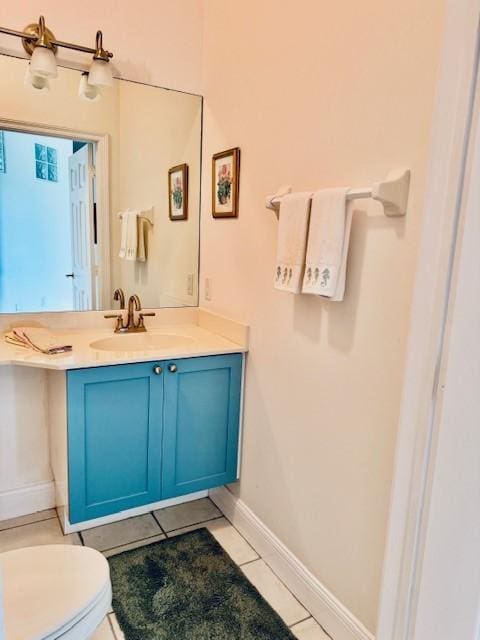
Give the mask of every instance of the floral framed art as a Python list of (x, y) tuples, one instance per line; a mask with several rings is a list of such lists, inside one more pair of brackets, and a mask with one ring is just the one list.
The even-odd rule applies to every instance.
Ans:
[(169, 217), (171, 221), (184, 220), (188, 219), (188, 164), (182, 164), (171, 168), (168, 173), (169, 193)]
[(233, 148), (213, 155), (212, 160), (212, 214), (214, 218), (221, 218), (238, 217), (239, 181), (240, 157), (240, 148)]

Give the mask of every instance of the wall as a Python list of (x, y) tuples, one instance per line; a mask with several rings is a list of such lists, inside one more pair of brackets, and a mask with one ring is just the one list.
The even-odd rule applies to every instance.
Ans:
[[(22, 3), (2, 3), (2, 25), (14, 29), (21, 30), (28, 24), (36, 21), (41, 13), (45, 16), (47, 25), (59, 39), (94, 47), (96, 30), (104, 30), (104, 47), (114, 53), (113, 64), (119, 77), (191, 92), (200, 93), (201, 83), (202, 10), (203, 0), (143, 0), (141, 4), (135, 5), (129, 0), (105, 0), (101, 3), (86, 0), (82, 3), (74, 4), (58, 0), (22, 0)], [(77, 63), (88, 65), (92, 56), (61, 50), (59, 59), (67, 61), (67, 66)], [(15, 38), (0, 35), (0, 47), (3, 52), (17, 52), (24, 56), (20, 41)]]
[[(118, 259), (121, 228), (114, 215), (112, 221), (112, 289), (121, 285), (129, 294), (136, 292), (147, 307), (194, 305), (198, 299), (198, 271), (201, 115), (201, 98), (176, 92), (161, 91), (154, 87), (122, 82), (119, 86), (119, 146), (118, 151), (119, 173), (118, 199), (120, 211), (154, 208), (150, 216), (155, 224), (147, 233), (147, 262), (141, 263)], [(188, 219), (184, 221), (170, 221), (168, 211), (168, 168), (184, 163), (189, 165), (189, 184)], [(194, 282), (192, 293), (188, 293), (188, 275)]]
[[(127, 1), (109, 0), (99, 5), (88, 0), (76, 6), (56, 0), (26, 1), (18, 5), (2, 6), (2, 23), (8, 27), (21, 29), (43, 12), (47, 18), (47, 22), (61, 39), (87, 44), (93, 43), (96, 30), (103, 27), (105, 35), (105, 46), (115, 52), (114, 66), (122, 77), (199, 93), (201, 86), (201, 74), (202, 0), (181, 0), (174, 2), (163, 0), (145, 0), (140, 8)], [(0, 399), (2, 410), (0, 418), (0, 520), (2, 516), (3, 495), (39, 484), (52, 479), (48, 461), (47, 420), (45, 401), (45, 372), (4, 366), (0, 372)], [(70, 109), (52, 109), (49, 100), (55, 101), (55, 92), (37, 97), (37, 104), (44, 104), (44, 122), (50, 117), (55, 122), (61, 114), (67, 116), (71, 114)], [(2, 117), (18, 118), (18, 101), (2, 93), (1, 100)], [(0, 35), (0, 52), (22, 51), (15, 39)], [(62, 51), (62, 57), (70, 65), (79, 60), (88, 64), (89, 57)], [(76, 115), (76, 127), (88, 129), (85, 123), (86, 103), (83, 112)], [(80, 111), (83, 103), (76, 98), (77, 80), (70, 90)], [(109, 127), (117, 124), (106, 122), (101, 130), (110, 131)], [(18, 75), (19, 88), (23, 86), (23, 72)], [(106, 103), (102, 101), (94, 105), (87, 105), (90, 110)]]
[[(443, 3), (433, 0), (380, 1), (327, 3), (310, 0), (261, 1), (225, 2), (211, 0), (205, 4), (204, 57), (205, 130), (201, 278), (212, 278), (213, 301), (201, 300), (202, 305), (251, 324), (251, 349), (247, 365), (242, 481), (232, 489), (287, 546), (368, 629), (375, 631), (394, 449), (402, 383), (405, 348), (419, 234), (436, 71), (442, 28)], [(265, 196), (287, 182), (299, 190), (342, 185), (363, 186), (381, 178), (393, 167), (411, 166), (413, 178), (407, 219), (386, 219), (378, 202), (358, 201), (354, 215), (345, 302), (336, 303), (274, 291), (272, 286), (278, 223), (273, 213), (264, 209)], [(239, 220), (213, 220), (210, 214), (210, 154), (237, 145), (242, 148)]]
[[(70, 272), (72, 265), (70, 237), (69, 189), (68, 184), (68, 159), (72, 152), (72, 141), (55, 138), (6, 131), (4, 135), (7, 163), (7, 172), (0, 175), (0, 310), (4, 313), (27, 311), (67, 310), (72, 308), (72, 282), (64, 277)], [(57, 149), (58, 182), (36, 179), (35, 143), (49, 146)]]

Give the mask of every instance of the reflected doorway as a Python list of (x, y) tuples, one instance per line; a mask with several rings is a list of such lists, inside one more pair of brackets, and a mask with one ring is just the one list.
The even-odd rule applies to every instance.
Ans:
[(5, 313), (86, 310), (99, 308), (98, 264), (95, 168), (96, 144), (88, 141), (2, 129), (0, 133), (0, 313)]

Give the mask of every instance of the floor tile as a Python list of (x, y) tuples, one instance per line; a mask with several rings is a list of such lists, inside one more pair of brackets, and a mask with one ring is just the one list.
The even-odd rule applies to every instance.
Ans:
[(82, 535), (85, 545), (101, 551), (127, 544), (149, 537), (163, 533), (151, 514), (145, 514), (83, 531)]
[(241, 567), (242, 571), (272, 607), (289, 626), (307, 618), (310, 615), (266, 564), (262, 559), (261, 559)]
[(239, 565), (258, 559), (259, 557), (257, 553), (241, 535), (225, 518), (223, 518), (206, 523), (206, 527), (212, 534), (234, 561)]
[(48, 544), (75, 544), (78, 539), (77, 534), (73, 534), (64, 536), (57, 518), (54, 518), (46, 520), (0, 531), (0, 552), (11, 550), (23, 547)]
[(109, 618), (116, 640), (125, 640), (125, 636), (121, 630), (117, 620), (115, 614), (109, 614)]
[(194, 524), (204, 522), (214, 518), (221, 517), (221, 513), (215, 505), (207, 498), (197, 500), (154, 511), (155, 516), (163, 529), (167, 532), (177, 529), (183, 528)]
[(108, 617), (106, 617), (91, 638), (91, 640), (116, 640), (116, 639), (109, 621)]
[(10, 528), (45, 520), (47, 519), (56, 518), (57, 514), (55, 509), (50, 509), (7, 520), (0, 521), (0, 531)]
[(295, 625), (290, 628), (292, 632), (298, 640), (331, 640), (329, 636), (325, 633), (321, 627), (314, 618), (310, 618), (306, 620)]
[(204, 527), (208, 529), (224, 549), (236, 563), (240, 565), (255, 560), (259, 558), (258, 554), (228, 521), (224, 517), (203, 523), (200, 523), (169, 532), (167, 537), (172, 537)]
[(163, 533), (155, 536), (128, 544), (117, 547), (104, 551), (103, 554), (106, 558), (108, 558), (114, 555), (150, 544), (166, 539), (166, 537)]

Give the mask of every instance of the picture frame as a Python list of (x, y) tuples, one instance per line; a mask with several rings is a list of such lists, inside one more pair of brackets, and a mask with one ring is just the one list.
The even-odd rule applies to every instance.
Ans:
[(214, 218), (238, 218), (239, 188), (240, 148), (236, 147), (228, 150), (217, 153), (212, 156), (212, 214)]
[(176, 166), (169, 169), (168, 174), (169, 211), (169, 217), (171, 221), (188, 220), (188, 164), (184, 163)]

